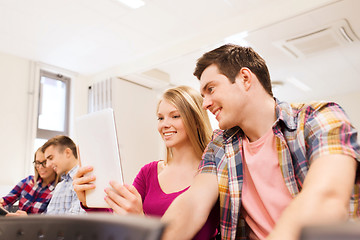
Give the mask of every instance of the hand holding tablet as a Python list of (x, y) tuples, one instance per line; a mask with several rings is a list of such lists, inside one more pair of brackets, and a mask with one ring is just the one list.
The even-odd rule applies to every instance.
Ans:
[(78, 118), (75, 123), (79, 154), (82, 166), (93, 166), (93, 171), (85, 174), (85, 177), (93, 176), (97, 177), (93, 182), (97, 188), (86, 190), (86, 203), (88, 207), (105, 208), (109, 208), (109, 206), (104, 199), (106, 195), (104, 189), (110, 187), (109, 182), (113, 180), (123, 183), (123, 177), (117, 137), (113, 109), (107, 109), (85, 115)]

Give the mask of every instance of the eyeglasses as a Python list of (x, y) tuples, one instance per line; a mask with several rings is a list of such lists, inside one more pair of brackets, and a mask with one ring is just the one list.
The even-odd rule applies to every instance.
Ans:
[(39, 161), (34, 161), (33, 163), (35, 167), (35, 168), (39, 168), (40, 166), (40, 164), (43, 168), (47, 168), (46, 167), (47, 160), (45, 160), (41, 162)]

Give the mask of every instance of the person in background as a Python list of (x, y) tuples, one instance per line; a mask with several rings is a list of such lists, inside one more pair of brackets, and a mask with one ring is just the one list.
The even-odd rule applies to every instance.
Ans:
[(46, 160), (43, 153), (40, 147), (35, 153), (33, 162), (35, 175), (33, 176), (31, 175), (22, 180), (4, 197), (0, 199), (0, 204), (4, 207), (8, 209), (12, 207), (14, 203), (18, 201), (18, 213), (22, 211), (31, 214), (36, 214), (44, 212), (46, 209), (52, 196), (52, 192), (54, 189), (58, 181), (58, 176), (55, 172), (51, 167), (46, 166)]
[[(198, 171), (198, 167), (204, 150), (211, 137), (212, 130), (208, 116), (206, 111), (202, 109), (202, 98), (196, 90), (186, 86), (180, 86), (166, 90), (157, 106), (158, 130), (166, 146), (167, 152), (166, 160), (155, 161), (145, 165), (140, 171), (131, 186), (126, 185), (122, 185), (114, 181), (110, 183), (111, 187), (105, 189), (107, 195), (105, 200), (111, 207), (115, 213), (123, 215), (128, 213), (152, 216), (162, 216), (172, 201), (180, 195), (187, 191)], [(92, 167), (84, 166), (79, 169), (74, 179), (74, 188), (77, 193), (82, 204), (86, 206), (85, 191), (96, 187), (91, 182), (95, 180), (95, 176), (84, 176), (84, 174), (92, 171)], [(204, 222), (204, 226), (199, 230), (194, 239), (214, 239), (217, 233), (217, 227), (219, 223), (219, 207), (214, 207), (208, 219)], [(201, 202), (202, 198), (197, 200)]]
[(302, 228), (307, 225), (332, 223), (359, 217), (359, 194), (360, 186), (356, 180), (360, 149), (357, 138), (357, 132), (340, 106), (332, 102), (314, 102), (307, 104), (288, 104), (273, 97), (269, 73), (265, 61), (252, 48), (228, 44), (206, 53), (198, 60), (194, 74), (200, 81), (200, 91), (204, 99), (203, 108), (212, 112), (219, 123), (220, 130), (215, 130), (213, 137), (206, 149), (200, 167), (200, 172), (189, 189), (175, 200), (161, 219), (169, 224), (164, 233), (164, 239), (190, 239), (202, 226), (218, 198), (220, 198), (221, 217), (220, 226), (222, 239), (260, 239), (293, 240), (298, 239)]
[(80, 207), (80, 202), (73, 188), (73, 177), (77, 171), (79, 167), (79, 161), (77, 155), (77, 151), (75, 143), (67, 136), (60, 135), (54, 137), (50, 139), (43, 145), (42, 150), (44, 154), (47, 161), (47, 166), (52, 167), (57, 174), (61, 176), (62, 181), (57, 185), (54, 191), (50, 202), (47, 208), (46, 214), (58, 215), (59, 214), (80, 214), (86, 212)]

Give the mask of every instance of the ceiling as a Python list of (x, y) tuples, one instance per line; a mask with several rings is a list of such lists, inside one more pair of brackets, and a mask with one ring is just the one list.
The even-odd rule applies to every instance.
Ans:
[[(282, 84), (275, 86), (275, 94), (288, 100), (311, 97), (315, 94), (322, 96), (360, 90), (360, 81), (356, 81), (360, 75), (360, 53), (360, 46), (357, 38), (355, 42), (297, 59), (287, 54), (275, 44), (280, 41), (308, 33), (340, 19), (347, 19), (353, 31), (360, 37), (360, 1), (354, 0), (300, 0), (145, 0), (146, 5), (138, 9), (130, 9), (115, 0), (4, 0), (0, 0), (0, 51), (61, 68), (83, 75), (99, 75), (103, 74), (124, 77), (131, 80), (133, 76), (152, 69), (160, 70), (168, 75), (172, 85), (186, 84), (197, 87), (197, 82), (192, 75), (196, 60), (204, 52), (229, 41), (250, 45), (265, 58), (268, 64), (272, 79)], [(308, 91), (302, 89), (290, 79), (295, 79), (309, 87)], [(232, 36), (241, 33), (242, 40), (235, 40)]]

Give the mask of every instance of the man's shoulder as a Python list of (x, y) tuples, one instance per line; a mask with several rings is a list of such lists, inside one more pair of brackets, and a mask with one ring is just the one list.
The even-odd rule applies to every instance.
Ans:
[(64, 183), (64, 181), (60, 181), (60, 183), (59, 181), (53, 191), (53, 195), (57, 194), (57, 192), (61, 191), (62, 187)]
[(337, 111), (342, 108), (336, 103), (335, 102), (319, 101), (311, 101), (313, 102), (303, 103), (292, 103), (290, 104), (293, 110), (294, 111), (298, 113), (308, 113), (317, 112), (326, 109), (330, 111), (334, 111), (335, 110)]
[(241, 129), (237, 126), (230, 129), (224, 130), (219, 129), (215, 129), (213, 132), (213, 135), (210, 144), (212, 144), (219, 147), (223, 146), (228, 141), (232, 139), (235, 135), (237, 136), (241, 131)]
[(158, 161), (153, 161), (144, 165), (140, 170), (141, 173), (144, 174), (148, 175), (148, 174), (153, 172), (157, 173), (158, 165), (159, 164), (160, 164), (165, 161), (163, 160), (156, 160)]
[(213, 132), (213, 136), (212, 139), (213, 141), (217, 140), (217, 141), (221, 139), (223, 139), (224, 130), (219, 129), (215, 129)]
[(222, 146), (224, 142), (224, 135), (225, 131), (220, 129), (215, 129), (213, 132), (212, 138), (210, 144), (218, 146)]
[(300, 119), (308, 119), (309, 116), (316, 116), (319, 114), (326, 113), (343, 112), (343, 110), (338, 104), (334, 102), (320, 101), (314, 101), (303, 103), (305, 102), (299, 103), (290, 103), (277, 101), (277, 114), (281, 119), (287, 123), (290, 127), (296, 125), (296, 122)]
[(30, 175), (26, 177), (20, 181), (20, 182), (24, 184), (29, 184), (27, 185), (32, 184), (34, 183), (34, 176), (32, 175)]

